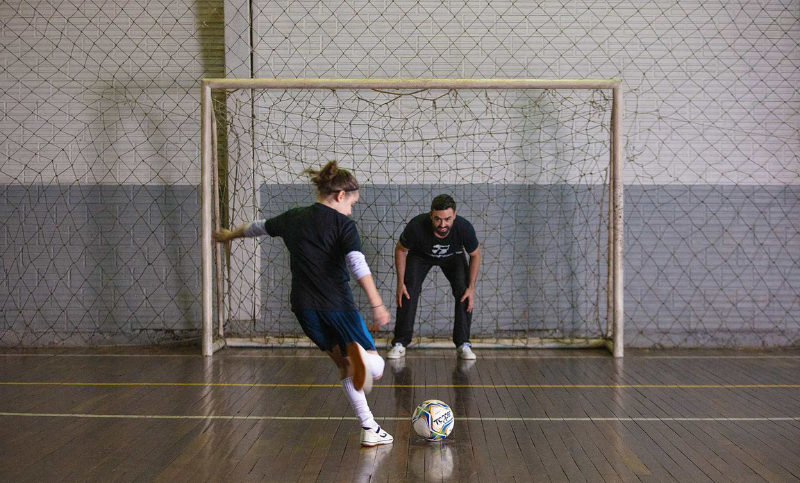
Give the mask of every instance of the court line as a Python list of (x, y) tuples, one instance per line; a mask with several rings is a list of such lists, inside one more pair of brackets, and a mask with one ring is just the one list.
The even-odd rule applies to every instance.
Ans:
[[(563, 356), (541, 355), (534, 354), (540, 349), (488, 349), (481, 352), (480, 358), (488, 360), (515, 359), (602, 359), (613, 360), (612, 355), (576, 356)], [(48, 354), (0, 353), (0, 357), (108, 357), (131, 358), (205, 358), (200, 354)], [(674, 356), (662, 355), (626, 355), (624, 359), (800, 359), (800, 355), (722, 355), (718, 356), (710, 355), (678, 355)], [(300, 354), (293, 355), (281, 354), (270, 354), (248, 355), (228, 355), (220, 356), (226, 359), (280, 359), (284, 358), (303, 359), (328, 359), (328, 355), (316, 354), (312, 355)], [(517, 351), (526, 350), (531, 352), (525, 355), (487, 355), (486, 351)], [(420, 359), (447, 359), (445, 355), (407, 355), (405, 359), (413, 360)]]
[[(800, 421), (800, 417), (470, 417), (456, 416), (455, 420), (461, 421), (535, 422), (672, 422), (767, 422)], [(357, 420), (357, 417), (339, 416), (318, 417), (310, 416), (260, 416), (212, 415), (153, 415), (131, 414), (93, 414), (0, 412), (0, 416), (8, 417), (65, 418), (109, 419), (188, 420), (260, 420), (315, 421), (334, 421)], [(375, 420), (390, 421), (408, 421), (410, 417), (384, 417), (376, 416)]]
[[(730, 389), (771, 388), (800, 388), (800, 384), (374, 384), (373, 388), (524, 388), (536, 389), (543, 388), (563, 388), (580, 389), (593, 388), (616, 389), (642, 389), (646, 388), (663, 389)], [(0, 386), (49, 386), (144, 387), (240, 387), (263, 388), (339, 388), (342, 384), (262, 383), (181, 383), (159, 382), (49, 382), (45, 381), (35, 382), (24, 382), (0, 381)]]

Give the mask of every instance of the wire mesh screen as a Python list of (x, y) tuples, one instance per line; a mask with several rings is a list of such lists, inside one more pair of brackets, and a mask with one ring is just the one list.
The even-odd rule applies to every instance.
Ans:
[(203, 77), (242, 77), (623, 78), (625, 85), (625, 325), (627, 346), (795, 346), (800, 338), (800, 14), (797, 0), (606, 2), (432, 1), (237, 1), (5, 0), (0, 7), (0, 345), (158, 342), (196, 337), (200, 328), (197, 232), (199, 228), (199, 79)]
[[(406, 224), (415, 216), (429, 212), (432, 197), (450, 193), (458, 203), (457, 212), (473, 224), (484, 253), (472, 324), (473, 339), (516, 339), (523, 344), (531, 338), (600, 339), (607, 335), (606, 316), (610, 142), (610, 91), (424, 90), (409, 91), (345, 90), (258, 90), (234, 92), (216, 105), (217, 125), (226, 125), (227, 146), (218, 145), (219, 158), (227, 159), (227, 201), (224, 209), (233, 225), (253, 219), (271, 218), (288, 209), (313, 203), (317, 198), (302, 171), (335, 160), (353, 172), (361, 183), (361, 197), (352, 214), (361, 230), (364, 251), (385, 301), (393, 301), (395, 288), (394, 247)], [(281, 240), (265, 238), (255, 242), (231, 243), (226, 300), (229, 305), (226, 336), (268, 337), (303, 336), (289, 307), (290, 271), (287, 252)], [(448, 282), (439, 270), (434, 268), (423, 287), (416, 333), (423, 337), (447, 340), (452, 336), (454, 298)], [(361, 290), (355, 290), (357, 303), (369, 309)]]
[(221, 4), (210, 2), (159, 2), (5, 1), (0, 4), (0, 231), (0, 345), (39, 345), (152, 344), (200, 337), (199, 227), (199, 76), (224, 74), (224, 27)]

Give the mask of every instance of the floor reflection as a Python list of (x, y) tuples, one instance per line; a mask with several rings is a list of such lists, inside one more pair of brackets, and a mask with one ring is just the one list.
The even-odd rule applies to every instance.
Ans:
[(468, 360), (458, 359), (457, 362), (456, 371), (459, 375), (468, 379), (467, 375), (468, 376), (476, 362), (476, 360)]
[(379, 475), (387, 474), (388, 468), (386, 468), (387, 464), (392, 459), (387, 456), (392, 453), (393, 445), (385, 445), (367, 448), (362, 448), (352, 480), (353, 483), (370, 482), (380, 479)]
[(409, 448), (409, 456), (408, 467), (410, 470), (409, 475), (413, 481), (449, 481), (453, 475), (456, 462), (456, 452), (451, 448), (451, 444), (447, 440), (436, 442), (428, 442), (420, 439), (412, 443)]
[(387, 366), (393, 375), (394, 392), (393, 393), (395, 401), (395, 417), (408, 417), (409, 425), (411, 416), (416, 404), (413, 400), (414, 393), (414, 389), (410, 387), (397, 387), (400, 386), (409, 386), (414, 384), (413, 372), (405, 357), (404, 358), (388, 360)]
[(451, 438), (458, 437), (459, 426), (464, 427), (459, 421), (459, 416), (467, 416), (468, 408), (472, 401), (473, 397), (472, 388), (458, 386), (471, 384), (471, 380), (470, 375), (476, 362), (475, 360), (466, 360), (458, 359), (452, 371), (451, 379), (453, 386), (454, 397), (452, 401), (448, 402), (452, 409), (455, 417), (453, 428), (453, 432), (449, 437)]

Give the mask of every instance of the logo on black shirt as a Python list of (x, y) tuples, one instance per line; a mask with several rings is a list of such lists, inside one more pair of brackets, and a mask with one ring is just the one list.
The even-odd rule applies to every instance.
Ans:
[(451, 245), (445, 245), (435, 244), (433, 246), (431, 256), (438, 258), (446, 257), (452, 255), (447, 253)]

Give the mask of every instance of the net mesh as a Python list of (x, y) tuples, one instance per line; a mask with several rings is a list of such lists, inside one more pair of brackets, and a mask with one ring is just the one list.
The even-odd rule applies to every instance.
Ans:
[[(203, 77), (458, 78), (623, 78), (625, 91), (625, 333), (627, 346), (795, 346), (800, 339), (800, 13), (797, 0), (615, 2), (371, 0), (135, 1), (7, 0), (0, 3), (0, 342), (5, 346), (59, 344), (155, 343), (196, 338), (201, 327), (199, 272), (199, 79)], [(445, 312), (449, 297), (442, 294), (429, 303)], [(297, 204), (309, 191), (298, 186)], [(363, 233), (379, 229), (361, 221)]]
[[(5, 1), (0, 4), (0, 227), (0, 345), (41, 345), (148, 344), (197, 339), (200, 331), (199, 231), (199, 76), (224, 76), (223, 5), (212, 2), (151, 2)], [(196, 24), (194, 15), (206, 20)]]
[[(395, 299), (394, 248), (400, 234), (413, 216), (429, 212), (432, 198), (441, 193), (453, 195), (458, 205), (458, 214), (472, 223), (481, 244), (483, 257), (473, 313), (472, 340), (505, 338), (527, 343), (534, 338), (601, 339), (607, 335), (606, 310), (610, 141), (610, 91), (428, 90), (406, 91), (292, 90), (257, 90), (232, 93), (216, 104), (217, 126), (225, 125), (227, 144), (217, 146), (218, 158), (225, 159), (228, 172), (223, 210), (234, 225), (254, 219), (271, 218), (290, 208), (312, 204), (317, 198), (302, 171), (333, 160), (353, 171), (361, 185), (361, 197), (352, 214), (361, 231), (364, 251), (385, 302)], [(230, 337), (301, 337), (303, 333), (288, 307), (291, 279), (287, 252), (281, 240), (265, 237), (257, 242), (231, 243), (225, 296), (228, 306), (225, 334)], [(426, 278), (418, 311), (417, 335), (446, 341), (452, 337), (454, 299), (448, 281), (437, 268)], [(354, 290), (357, 303), (369, 314), (368, 302), (360, 290)]]

